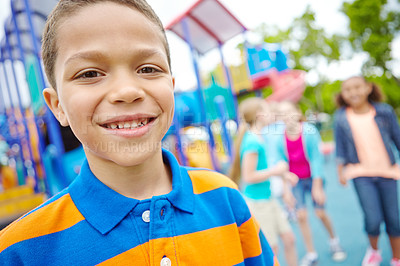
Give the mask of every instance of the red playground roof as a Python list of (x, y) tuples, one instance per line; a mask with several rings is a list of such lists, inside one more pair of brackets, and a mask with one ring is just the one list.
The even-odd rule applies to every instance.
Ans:
[(170, 23), (165, 29), (172, 31), (185, 41), (187, 42), (184, 32), (182, 22), (186, 20), (190, 35), (190, 39), (193, 46), (200, 54), (204, 54), (210, 50), (223, 44), (233, 37), (247, 30), (244, 25), (217, 0), (199, 0), (185, 12)]

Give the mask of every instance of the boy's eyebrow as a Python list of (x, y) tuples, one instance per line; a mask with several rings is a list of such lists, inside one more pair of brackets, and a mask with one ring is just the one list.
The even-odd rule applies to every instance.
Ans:
[[(67, 65), (71, 63), (71, 61), (78, 60), (103, 60), (107, 57), (102, 53), (97, 51), (87, 51), (83, 52), (80, 52), (73, 55), (69, 58), (67, 60), (64, 65)], [(159, 56), (164, 56), (164, 54), (160, 51), (157, 49), (146, 48), (142, 49), (139, 49), (135, 51), (138, 55), (143, 58), (149, 57), (154, 55)]]
[(104, 59), (105, 57), (102, 53), (95, 51), (89, 51), (85, 52), (80, 52), (73, 55), (69, 58), (66, 60), (65, 65), (67, 65), (71, 63), (73, 61), (82, 59), (87, 60), (100, 59)]

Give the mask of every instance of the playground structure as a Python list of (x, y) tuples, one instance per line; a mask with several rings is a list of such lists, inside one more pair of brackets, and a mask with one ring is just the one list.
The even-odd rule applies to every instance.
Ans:
[[(261, 88), (272, 87), (272, 93), (266, 100), (275, 101), (289, 100), (295, 102), (299, 101), (305, 89), (305, 71), (288, 69), (286, 56), (278, 44), (264, 44), (256, 46), (250, 46), (245, 40), (243, 64), (238, 66), (226, 66), (222, 49), (223, 45), (232, 38), (240, 34), (244, 35), (247, 30), (243, 24), (217, 0), (199, 0), (169, 24), (166, 29), (174, 33), (187, 43), (192, 55), (193, 68), (197, 79), (196, 89), (176, 95), (176, 113), (173, 125), (170, 130), (170, 134), (175, 136), (177, 154), (182, 164), (211, 168), (226, 173), (233, 156), (232, 143), (233, 133), (226, 126), (233, 121), (238, 122), (237, 111), (238, 96), (250, 92), (255, 92), (257, 96), (261, 96)], [(221, 62), (217, 71), (211, 74), (211, 84), (207, 87), (201, 77), (198, 59), (212, 49), (218, 49)], [(182, 143), (182, 134), (187, 126), (200, 127), (209, 135), (204, 139), (196, 139), (196, 136), (192, 136), (192, 141)], [(199, 161), (203, 161), (205, 165), (199, 165)]]
[[(48, 85), (41, 65), (40, 50), (41, 34), (48, 14), (59, 1), (55, 0), (40, 1), (36, 0), (10, 0), (11, 13), (4, 25), (4, 35), (0, 45), (0, 115), (6, 121), (6, 125), (2, 125), (0, 134), (4, 137), (11, 148), (9, 164), (2, 169), (7, 171), (3, 175), (2, 186), (5, 190), (0, 196), (0, 220), (2, 224), (15, 218), (36, 206), (69, 184), (76, 174), (76, 168), (81, 164), (83, 157), (82, 148), (72, 149), (65, 137), (68, 130), (60, 127), (57, 121), (45, 105), (41, 95), (43, 89)], [(28, 94), (29, 98), (28, 104), (23, 102), (22, 94)], [(13, 176), (15, 181), (11, 182)]]
[[(244, 34), (247, 30), (243, 24), (217, 0), (200, 0), (169, 24), (166, 29), (176, 34), (188, 44), (192, 53), (193, 66), (197, 79), (197, 86), (195, 90), (176, 93), (174, 121), (164, 140), (172, 143), (169, 147), (176, 155), (181, 163), (185, 165), (210, 168), (226, 173), (233, 155), (232, 141), (238, 121), (237, 110), (238, 96), (252, 91), (259, 95), (261, 89), (270, 86), (273, 92), (267, 99), (276, 101), (287, 99), (298, 102), (304, 90), (304, 72), (289, 69), (286, 63), (286, 56), (278, 45), (264, 44), (257, 46), (252, 46), (245, 42), (243, 64), (239, 66), (226, 66), (222, 49), (223, 44), (238, 34)], [(68, 128), (62, 128), (44, 103), (41, 94), (47, 83), (41, 64), (40, 51), (40, 40), (46, 17), (58, 1), (54, 0), (10, 0), (11, 14), (4, 26), (5, 35), (0, 44), (0, 134), (4, 136), (11, 149), (9, 162), (4, 170), (2, 185), (5, 190), (0, 196), (0, 224), (10, 221), (39, 204), (65, 187), (74, 179), (84, 158), (83, 150)], [(197, 59), (211, 50), (218, 48), (221, 59), (220, 74), (213, 73), (208, 83), (202, 79)], [(29, 94), (29, 103), (24, 105), (23, 94)]]

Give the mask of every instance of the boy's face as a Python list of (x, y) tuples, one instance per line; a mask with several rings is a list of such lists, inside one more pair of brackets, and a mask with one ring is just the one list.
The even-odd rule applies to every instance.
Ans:
[(62, 125), (69, 125), (76, 136), (84, 146), (89, 160), (102, 160), (111, 161), (122, 166), (133, 166), (141, 163), (160, 150), (160, 142), (170, 125), (173, 117), (174, 105), (174, 97), (173, 93), (174, 81), (171, 75), (165, 50), (162, 34), (157, 26), (136, 10), (114, 3), (106, 2), (85, 7), (72, 16), (67, 18), (59, 27), (57, 37), (58, 54), (55, 66), (57, 90), (46, 89), (44, 93), (46, 101)]

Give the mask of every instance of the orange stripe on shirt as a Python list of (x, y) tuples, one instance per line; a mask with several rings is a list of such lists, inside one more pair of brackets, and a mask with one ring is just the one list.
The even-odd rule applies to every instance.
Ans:
[[(232, 265), (237, 264), (243, 261), (242, 250), (236, 225), (235, 223), (230, 225), (224, 226), (179, 236), (165, 238), (153, 239), (147, 243), (129, 250), (99, 264), (100, 266), (109, 265), (159, 265), (163, 257), (168, 257), (171, 261), (172, 265)], [(151, 261), (147, 261), (144, 257), (149, 258)]]
[(261, 244), (259, 238), (259, 233), (260, 229), (255, 220), (252, 216), (251, 218), (242, 224), (239, 228), (239, 232), (241, 240), (243, 251), (244, 259), (259, 256), (262, 252)]
[(196, 170), (192, 171), (188, 171), (188, 172), (193, 184), (194, 193), (199, 194), (216, 189), (222, 187), (226, 187), (233, 188), (237, 189), (237, 185), (230, 179), (224, 175), (219, 173), (206, 170)]
[(130, 249), (120, 254), (97, 265), (105, 266), (110, 265), (108, 266), (121, 265), (154, 265), (149, 263), (148, 259), (148, 247), (149, 243), (145, 243), (145, 244), (137, 246), (137, 247)]
[(280, 264), (276, 256), (274, 254), (274, 262), (273, 266), (280, 266)]
[(240, 245), (240, 241), (236, 224), (231, 224), (224, 226), (210, 229), (176, 237), (177, 241), (175, 244), (177, 244), (179, 252), (177, 255), (182, 265), (234, 265), (243, 262), (242, 246)]
[(0, 233), (0, 252), (12, 245), (19, 242), (30, 239), (61, 231), (73, 226), (80, 221), (85, 219), (75, 206), (69, 194), (68, 193), (55, 201), (45, 206), (14, 222)]

